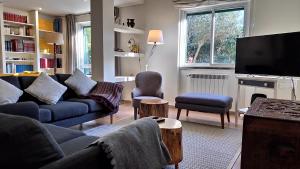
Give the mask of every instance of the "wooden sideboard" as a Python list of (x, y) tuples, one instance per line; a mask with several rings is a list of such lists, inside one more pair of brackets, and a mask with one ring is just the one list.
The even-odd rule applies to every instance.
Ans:
[(243, 133), (241, 164), (241, 169), (292, 169), (300, 169), (300, 102), (291, 101), (274, 99), (266, 99), (258, 98), (252, 105), (249, 110), (244, 116)]

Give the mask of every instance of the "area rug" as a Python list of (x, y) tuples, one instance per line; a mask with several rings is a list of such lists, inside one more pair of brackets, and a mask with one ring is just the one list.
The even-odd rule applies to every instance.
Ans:
[[(183, 129), (183, 159), (179, 166), (180, 169), (227, 169), (234, 157), (237, 152), (241, 146), (242, 134), (242, 130), (237, 128), (230, 128), (220, 129), (220, 127), (215, 126), (211, 126), (195, 123), (184, 121), (182, 121)], [(133, 121), (133, 119), (129, 118), (110, 125), (111, 124), (103, 125), (84, 131), (88, 135), (96, 136), (100, 137), (117, 130)], [(165, 169), (173, 169), (175, 166), (169, 166)]]

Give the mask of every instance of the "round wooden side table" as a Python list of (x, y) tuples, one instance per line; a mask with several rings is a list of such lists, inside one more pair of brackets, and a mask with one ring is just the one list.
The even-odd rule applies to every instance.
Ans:
[(168, 101), (161, 99), (143, 99), (142, 101), (141, 99), (139, 112), (140, 114), (140, 118), (145, 117), (153, 116), (164, 117), (168, 117), (168, 110), (169, 106), (168, 105)]
[(170, 163), (171, 164), (175, 164), (175, 168), (178, 169), (178, 164), (182, 161), (183, 157), (182, 140), (182, 126), (181, 122), (175, 119), (166, 118), (164, 122), (160, 122), (159, 125), (160, 128), (163, 141), (167, 147), (170, 153), (172, 159)]

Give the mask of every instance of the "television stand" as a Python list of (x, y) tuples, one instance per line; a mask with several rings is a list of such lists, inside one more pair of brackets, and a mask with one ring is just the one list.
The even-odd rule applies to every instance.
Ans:
[(274, 98), (277, 98), (277, 85), (278, 77), (272, 76), (260, 76), (252, 75), (248, 75), (246, 76), (238, 76), (236, 77), (238, 81), (238, 86), (237, 95), (235, 103), (235, 124), (237, 127), (238, 123), (239, 111), (238, 109), (239, 101), (241, 86), (246, 86), (259, 87), (273, 89), (274, 93)]

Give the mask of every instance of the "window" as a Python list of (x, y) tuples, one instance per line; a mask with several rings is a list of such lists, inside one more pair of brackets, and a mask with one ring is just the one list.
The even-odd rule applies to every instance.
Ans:
[(185, 28), (184, 29), (182, 39), (184, 43), (181, 43), (183, 49), (185, 49), (184, 52), (181, 52), (181, 65), (186, 66), (205, 66), (228, 65), (235, 65), (236, 45), (236, 39), (244, 36), (246, 31), (245, 13), (246, 13), (245, 7), (241, 8), (242, 7), (234, 8), (231, 7), (226, 9), (222, 8), (216, 9), (212, 9), (204, 11), (198, 12), (200, 11), (186, 12), (184, 15), (184, 22), (182, 23)]
[(86, 26), (84, 27), (83, 28), (83, 47), (84, 45), (83, 51), (84, 55), (83, 56), (83, 62), (82, 67), (81, 65), (83, 71), (86, 75), (90, 75), (92, 74), (91, 69), (91, 28), (90, 26)]
[(91, 29), (90, 22), (78, 22), (76, 25), (76, 55), (77, 53), (76, 62), (76, 68), (80, 69), (84, 74), (88, 75), (92, 75), (91, 68)]

